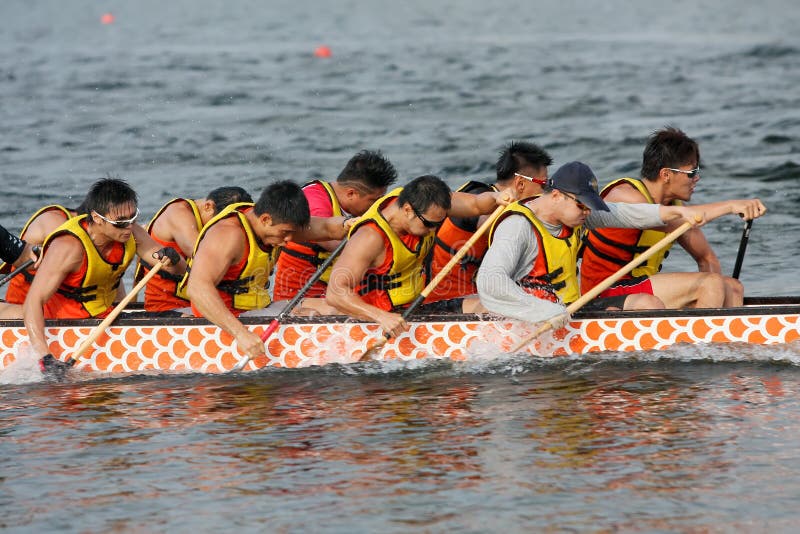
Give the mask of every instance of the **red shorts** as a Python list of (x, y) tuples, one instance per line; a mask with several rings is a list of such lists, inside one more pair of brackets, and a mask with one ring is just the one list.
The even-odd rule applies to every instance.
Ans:
[(623, 295), (638, 294), (653, 294), (652, 282), (648, 276), (641, 276), (639, 277), (620, 280), (599, 295), (599, 298), (605, 298)]

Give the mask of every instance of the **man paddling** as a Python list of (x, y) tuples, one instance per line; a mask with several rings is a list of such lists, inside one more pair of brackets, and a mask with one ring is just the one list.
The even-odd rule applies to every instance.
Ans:
[(171, 262), (164, 268), (176, 274), (184, 273), (186, 265), (173, 249), (161, 246), (151, 238), (143, 228), (135, 223), (139, 213), (136, 193), (125, 181), (107, 177), (93, 184), (84, 202), (85, 214), (70, 219), (48, 236), (42, 247), (43, 258), (32, 283), (23, 307), (25, 325), (34, 351), (40, 356), (43, 372), (57, 364), (50, 351), (45, 332), (45, 319), (102, 318), (111, 311), (118, 284), (135, 255), (159, 259), (167, 257)]
[(239, 321), (239, 315), (278, 315), (283, 305), (277, 302), (272, 307), (268, 290), (269, 280), (278, 252), (288, 241), (326, 241), (343, 239), (349, 226), (345, 217), (323, 218), (311, 217), (307, 201), (300, 187), (291, 181), (279, 181), (265, 188), (256, 202), (232, 204), (208, 222), (199, 234), (186, 278), (182, 282), (191, 301), (195, 315), (205, 317), (234, 337), (239, 350), (252, 359), (266, 353), (263, 341)]
[[(662, 264), (669, 251), (669, 246), (605, 291), (600, 296), (635, 294), (647, 294), (657, 298), (656, 307), (677, 308), (692, 307), (701, 308), (741, 306), (743, 302), (743, 286), (738, 280), (721, 274), (720, 262), (700, 228), (693, 228), (678, 239), (678, 243), (696, 260), (699, 272), (661, 273)], [(652, 134), (644, 151), (640, 179), (622, 178), (611, 183), (603, 189), (601, 196), (611, 202), (677, 205), (690, 200), (700, 178), (700, 156), (698, 144), (677, 128), (667, 127)], [(588, 234), (581, 267), (581, 291), (585, 293), (674, 229), (675, 224), (650, 229), (594, 228)], [(740, 214), (746, 221), (762, 216), (767, 210), (759, 199), (741, 199), (704, 204), (707, 221), (726, 214)]]
[[(5, 263), (13, 267), (17, 267), (30, 259), (34, 262), (38, 261), (38, 257), (34, 251), (32, 245), (24, 240), (12, 234), (4, 227), (0, 224), (0, 260)], [(14, 303), (0, 302), (0, 319), (12, 319), (21, 317), (21, 307)]]
[[(46, 237), (70, 218), (75, 216), (82, 212), (83, 206), (76, 208), (68, 208), (58, 204), (51, 204), (43, 207), (31, 216), (21, 231), (20, 238), (33, 245), (40, 245), (45, 241)], [(35, 268), (30, 268), (11, 279), (7, 290), (6, 297), (7, 302), (20, 305), (19, 318), (23, 317), (21, 307), (24, 302), (35, 274)]]
[[(303, 186), (303, 192), (308, 202), (311, 216), (319, 217), (360, 216), (379, 198), (385, 195), (387, 188), (396, 181), (397, 172), (391, 162), (378, 151), (362, 150), (352, 157), (339, 174), (335, 182), (313, 181)], [(275, 268), (274, 301), (290, 300), (315, 273), (318, 268), (338, 245), (339, 241), (313, 243), (290, 241), (283, 247)], [(304, 293), (309, 298), (324, 297), (330, 274), (329, 267), (314, 284)]]
[[(191, 253), (202, 227), (231, 203), (252, 202), (252, 198), (242, 187), (226, 186), (212, 190), (205, 198), (199, 199), (176, 198), (168, 202), (158, 210), (146, 228), (152, 238), (163, 246), (174, 248), (186, 260)], [(146, 285), (144, 293), (144, 309), (152, 313), (169, 313), (182, 308), (187, 308), (191, 305), (185, 292), (177, 290), (182, 277), (160, 270)], [(153, 262), (140, 260), (135, 275), (137, 281), (147, 274), (152, 267)]]
[[(528, 322), (550, 321), (555, 328), (563, 326), (568, 319), (565, 306), (579, 298), (577, 266), (581, 227), (609, 226), (647, 228), (683, 219), (694, 223), (696, 214), (702, 216), (702, 206), (694, 208), (645, 204), (616, 204), (603, 202), (598, 193), (595, 175), (588, 166), (580, 162), (570, 162), (561, 167), (548, 179), (542, 195), (518, 201), (509, 206), (490, 230), (489, 247), (476, 280), (480, 300), (485, 310)], [(598, 309), (630, 309), (638, 300), (652, 298), (648, 295), (626, 295), (593, 300), (587, 307)]]
[[(334, 309), (360, 319), (378, 322), (385, 333), (395, 336), (409, 328), (399, 311), (419, 295), (424, 285), (422, 273), (423, 261), (433, 245), (435, 232), (448, 216), (461, 217), (478, 216), (492, 212), (498, 204), (502, 205), (511, 200), (511, 193), (488, 192), (477, 195), (451, 191), (439, 177), (427, 175), (416, 178), (404, 187), (395, 189), (375, 203), (351, 229), (348, 243), (334, 267), (326, 296), (326, 303)], [(462, 298), (443, 302), (450, 311), (471, 311)]]
[[(513, 189), (516, 198), (525, 198), (540, 194), (548, 176), (547, 167), (552, 163), (552, 159), (546, 151), (534, 143), (519, 141), (514, 141), (504, 147), (496, 163), (496, 182), (492, 185), (471, 180), (456, 191), (473, 194), (508, 189)], [(457, 268), (452, 269), (424, 301), (428, 303), (476, 294), (475, 277), (488, 245), (488, 236), (483, 234), (467, 252)], [(436, 276), (448, 263), (457, 252), (475, 233), (485, 217), (448, 217), (437, 232), (431, 260), (430, 279)]]

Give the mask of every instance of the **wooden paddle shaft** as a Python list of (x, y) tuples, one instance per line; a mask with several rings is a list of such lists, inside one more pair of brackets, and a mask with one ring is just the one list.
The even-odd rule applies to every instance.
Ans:
[(127, 305), (159, 270), (164, 266), (168, 258), (164, 257), (161, 261), (155, 264), (150, 270), (114, 308), (94, 330), (89, 335), (73, 354), (73, 359), (77, 360), (96, 340), (117, 317)]
[[(687, 221), (653, 245), (643, 253), (632, 260), (616, 272), (588, 291), (577, 300), (568, 306), (565, 311), (570, 315), (576, 312), (589, 302), (595, 298), (628, 273), (654, 255), (667, 245), (674, 241), (695, 225)], [(511, 352), (517, 352), (526, 346), (540, 335), (553, 327), (548, 319), (537, 331), (522, 340), (519, 344), (514, 347)]]

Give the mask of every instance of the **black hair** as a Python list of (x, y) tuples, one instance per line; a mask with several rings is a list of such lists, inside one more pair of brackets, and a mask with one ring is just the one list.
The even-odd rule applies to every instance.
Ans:
[(264, 189), (254, 206), (255, 215), (269, 214), (273, 224), (291, 224), (304, 227), (310, 223), (310, 212), (307, 200), (300, 186), (291, 180), (282, 180), (271, 184)]
[[(103, 216), (107, 216), (112, 207), (124, 204), (131, 203), (138, 206), (138, 198), (136, 193), (127, 182), (118, 178), (109, 176), (95, 182), (91, 187), (85, 199), (81, 205), (87, 215), (95, 212)], [(93, 219), (89, 217), (90, 224)]]
[(409, 204), (420, 213), (423, 213), (432, 205), (438, 206), (446, 210), (451, 209), (451, 191), (447, 184), (437, 176), (429, 175), (424, 175), (414, 179), (405, 186), (399, 196), (397, 201), (399, 206)]
[(205, 197), (209, 200), (213, 201), (215, 205), (214, 213), (215, 215), (219, 213), (230, 204), (244, 202), (253, 202), (251, 195), (243, 188), (236, 186), (224, 186), (213, 190)]
[(550, 155), (542, 148), (538, 145), (533, 143), (521, 141), (513, 141), (507, 145), (503, 149), (496, 164), (496, 174), (498, 182), (504, 182), (513, 179), (515, 173), (519, 172), (521, 168), (527, 165), (536, 168), (548, 167), (553, 161)]
[(355, 154), (348, 162), (337, 178), (337, 182), (343, 183), (354, 182), (363, 186), (372, 191), (378, 189), (384, 189), (396, 181), (397, 177), (397, 173), (394, 167), (388, 159), (384, 157), (380, 151), (362, 150)]
[(656, 180), (662, 168), (675, 168), (682, 165), (695, 164), (700, 165), (700, 153), (698, 144), (679, 129), (671, 126), (666, 126), (662, 129), (655, 131), (649, 138), (643, 153), (641, 172), (641, 177), (645, 179)]

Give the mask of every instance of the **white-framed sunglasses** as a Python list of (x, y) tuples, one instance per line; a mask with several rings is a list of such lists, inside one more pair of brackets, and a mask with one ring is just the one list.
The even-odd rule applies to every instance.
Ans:
[(92, 212), (99, 217), (104, 221), (110, 224), (116, 228), (124, 229), (129, 227), (135, 222), (138, 217), (139, 213), (138, 206), (133, 217), (129, 219), (119, 220), (114, 221), (109, 219), (95, 211)]
[(683, 170), (675, 168), (667, 168), (667, 171), (668, 170), (685, 174), (691, 179), (693, 179), (698, 176), (699, 176), (700, 171), (699, 167), (689, 170)]

